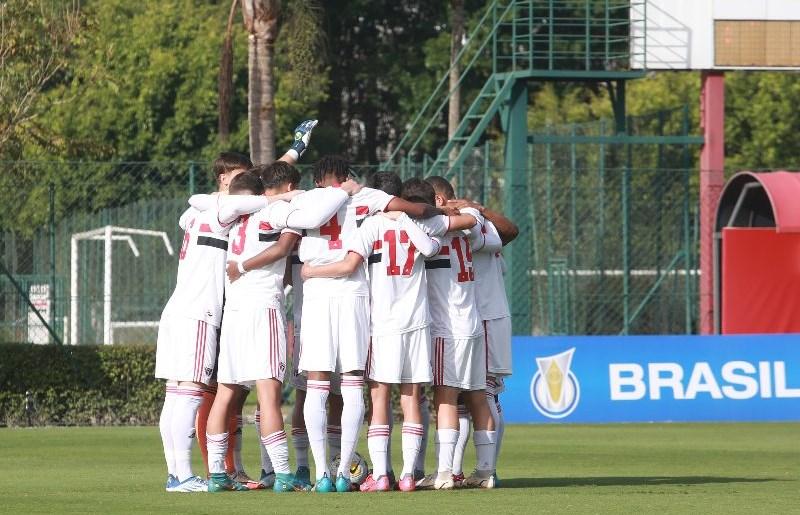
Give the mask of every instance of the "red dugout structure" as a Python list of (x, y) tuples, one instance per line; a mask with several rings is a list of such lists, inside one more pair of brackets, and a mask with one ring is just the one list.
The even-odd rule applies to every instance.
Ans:
[(800, 333), (800, 173), (780, 171), (767, 173), (740, 172), (730, 179), (722, 192), (716, 216), (714, 247), (714, 328), (716, 333), (730, 334), (779, 333)]

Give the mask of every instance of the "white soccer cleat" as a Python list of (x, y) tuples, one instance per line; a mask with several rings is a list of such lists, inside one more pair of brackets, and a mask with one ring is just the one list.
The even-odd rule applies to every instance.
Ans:
[(450, 490), (456, 488), (451, 474), (441, 477), (437, 474), (431, 474), (418, 481), (416, 484), (416, 489), (421, 490)]
[(489, 474), (488, 476), (482, 475), (476, 470), (462, 482), (462, 486), (469, 488), (475, 488), (492, 489), (496, 487), (496, 479), (494, 474)]
[(176, 492), (208, 492), (208, 485), (206, 481), (197, 476), (192, 476), (181, 482), (171, 491)]

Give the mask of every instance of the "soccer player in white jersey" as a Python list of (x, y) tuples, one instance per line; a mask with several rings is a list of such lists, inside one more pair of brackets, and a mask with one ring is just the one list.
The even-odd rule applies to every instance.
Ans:
[[(261, 443), (266, 449), (275, 472), (274, 491), (283, 492), (305, 489), (294, 478), (289, 469), (287, 440), (280, 410), (281, 388), (286, 366), (285, 326), (282, 307), (285, 260), (299, 237), (298, 231), (279, 230), (288, 227), (303, 229), (320, 225), (335, 212), (348, 196), (345, 190), (328, 189), (319, 198), (314, 210), (296, 210), (284, 201), (273, 202), (251, 215), (241, 217), (232, 229), (228, 249), (229, 260), (235, 260), (241, 276), (228, 284), (226, 291), (226, 310), (223, 322), (218, 380), (218, 392), (209, 417), (207, 434), (210, 473), (208, 491), (245, 490), (246, 486), (233, 480), (224, 471), (224, 461), (228, 437), (226, 422), (238, 385), (255, 385), (259, 397)], [(230, 189), (233, 195), (259, 195), (263, 193), (263, 183), (256, 173), (249, 172), (240, 175), (232, 181)]]
[[(474, 439), (478, 463), (473, 476), (487, 479), (493, 476), (495, 453), (495, 431), (486, 400), (486, 349), (476, 304), (475, 281), (472, 259), (471, 237), (462, 231), (451, 231), (440, 239), (441, 253), (426, 262), (433, 351), (434, 401), (437, 410), (438, 474), (428, 476), (417, 483), (417, 488), (452, 489), (455, 485), (452, 474), (454, 452), (459, 433), (457, 406), (458, 394), (462, 392), (472, 414), (475, 433)], [(441, 177), (431, 177), (426, 180), (434, 188), (436, 204), (442, 206), (454, 196), (451, 185)], [(479, 221), (471, 234), (481, 233), (484, 220), (476, 210), (465, 210)], [(484, 486), (495, 486), (487, 482)]]
[(500, 395), (504, 390), (504, 378), (512, 374), (511, 345), (512, 328), (510, 312), (503, 278), (505, 267), (501, 252), (502, 248), (516, 238), (519, 232), (518, 227), (501, 213), (487, 208), (477, 203), (467, 200), (448, 201), (448, 206), (460, 209), (468, 207), (477, 209), (486, 220), (482, 236), (483, 242), (475, 242), (481, 248), (473, 253), (473, 261), (476, 277), (476, 288), (482, 293), (478, 297), (478, 310), (482, 321), (487, 349), (487, 402), (495, 423), (496, 435), (496, 455), (499, 457), (504, 428)]
[[(310, 444), (315, 463), (316, 482), (315, 492), (350, 491), (349, 468), (364, 414), (363, 379), (369, 336), (369, 290), (364, 266), (349, 276), (341, 278), (310, 278), (303, 283), (300, 371), (307, 373), (307, 389), (304, 407), (304, 416)], [(379, 211), (396, 210), (417, 217), (430, 217), (442, 212), (432, 206), (411, 203), (372, 188), (364, 188), (352, 197), (328, 222), (317, 230), (308, 230), (300, 243), (299, 260), (312, 265), (323, 265), (339, 261), (347, 254), (342, 241), (353, 235), (356, 229), (366, 217)], [(326, 429), (326, 402), (329, 394), (331, 373), (341, 372), (341, 391), (344, 404), (341, 419), (342, 428), (340, 462), (335, 483), (330, 479), (325, 445)], [(331, 186), (345, 181), (349, 175), (348, 162), (339, 156), (326, 156), (314, 165), (314, 178), (318, 186)], [(315, 203), (315, 189), (293, 199), (302, 207)]]
[[(166, 491), (185, 492), (207, 491), (207, 482), (193, 474), (191, 468), (191, 450), (198, 410), (205, 392), (212, 383), (212, 376), (216, 363), (217, 336), (222, 313), (227, 237), (231, 222), (240, 216), (259, 209), (265, 205), (264, 198), (233, 205), (216, 205), (202, 212), (192, 206), (181, 216), (180, 225), (185, 232), (181, 248), (176, 287), (162, 313), (158, 336), (155, 377), (167, 380), (166, 396), (159, 424), (168, 472)], [(306, 120), (295, 129), (295, 141), (281, 159), (294, 164), (307, 147), (316, 120)], [(216, 170), (219, 190), (223, 193), (231, 179), (241, 171), (236, 161)]]
[[(371, 303), (371, 341), (366, 365), (372, 400), (368, 444), (374, 471), (361, 486), (361, 491), (389, 491), (391, 487), (389, 476), (388, 449), (391, 415), (389, 406), (392, 384), (399, 384), (404, 418), (402, 434), (403, 466), (399, 487), (403, 491), (415, 490), (413, 471), (422, 436), (421, 416), (418, 402), (420, 385), (431, 381), (429, 320), (427, 301), (427, 288), (423, 256), (433, 256), (440, 250), (434, 241), (416, 224), (404, 214), (392, 218), (379, 214), (366, 219), (353, 238), (345, 242), (348, 253), (343, 261), (326, 265), (316, 266), (304, 265), (303, 272), (304, 277), (342, 277), (351, 274), (366, 260), (369, 264)], [(476, 225), (476, 219), (468, 214), (454, 217), (437, 216), (427, 224), (440, 226), (438, 234), (443, 235), (450, 229), (466, 228)], [(387, 193), (400, 195), (402, 184), (398, 176), (389, 172), (379, 172), (372, 181)], [(414, 190), (402, 189), (403, 198), (412, 202), (423, 201)], [(425, 183), (429, 190), (432, 204), (433, 190)]]

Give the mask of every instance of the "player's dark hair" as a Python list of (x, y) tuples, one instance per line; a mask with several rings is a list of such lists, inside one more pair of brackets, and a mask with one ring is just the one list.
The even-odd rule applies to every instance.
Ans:
[(396, 196), (400, 196), (401, 194), (403, 183), (399, 176), (393, 172), (377, 172), (368, 180), (368, 186), (372, 188), (381, 190), (390, 195)]
[(333, 174), (339, 182), (343, 182), (348, 179), (350, 171), (349, 163), (343, 156), (337, 155), (327, 155), (319, 159), (313, 166), (313, 176), (316, 183), (322, 182), (325, 176)]
[(219, 183), (219, 176), (238, 169), (247, 170), (251, 169), (253, 165), (252, 161), (245, 155), (234, 152), (222, 152), (213, 163), (213, 172), (216, 179)]
[(425, 203), (431, 205), (435, 205), (435, 192), (433, 187), (427, 182), (419, 178), (413, 177), (403, 182), (401, 193), (401, 197), (407, 201)]
[(440, 195), (446, 199), (444, 200), (451, 200), (455, 198), (455, 193), (453, 188), (449, 181), (444, 178), (440, 176), (432, 176), (425, 179), (433, 188), (436, 194)]
[(258, 165), (251, 170), (258, 175), (261, 179), (265, 189), (273, 189), (285, 184), (290, 184), (295, 187), (299, 184), (301, 177), (299, 171), (292, 165), (283, 161), (277, 161), (268, 165)]
[(259, 175), (251, 170), (249, 170), (236, 176), (231, 182), (229, 186), (229, 194), (236, 194), (243, 191), (248, 191), (255, 195), (262, 195), (264, 192), (264, 187), (261, 179)]

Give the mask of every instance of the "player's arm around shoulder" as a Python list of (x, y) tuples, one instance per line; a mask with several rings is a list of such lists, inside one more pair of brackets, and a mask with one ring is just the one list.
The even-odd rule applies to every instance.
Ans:
[(298, 234), (290, 231), (283, 231), (276, 243), (272, 245), (258, 254), (244, 261), (228, 260), (226, 270), (229, 278), (232, 282), (236, 280), (248, 271), (264, 267), (290, 255), (300, 237)]
[(324, 265), (313, 266), (308, 263), (304, 264), (301, 270), (301, 274), (304, 279), (317, 278), (337, 278), (346, 277), (352, 274), (363, 261), (363, 257), (355, 252), (351, 251), (340, 261)]
[(397, 218), (396, 222), (399, 226), (401, 230), (406, 232), (411, 242), (419, 251), (423, 256), (428, 257), (438, 254), (441, 248), (434, 239), (433, 239), (413, 220), (403, 213)]

